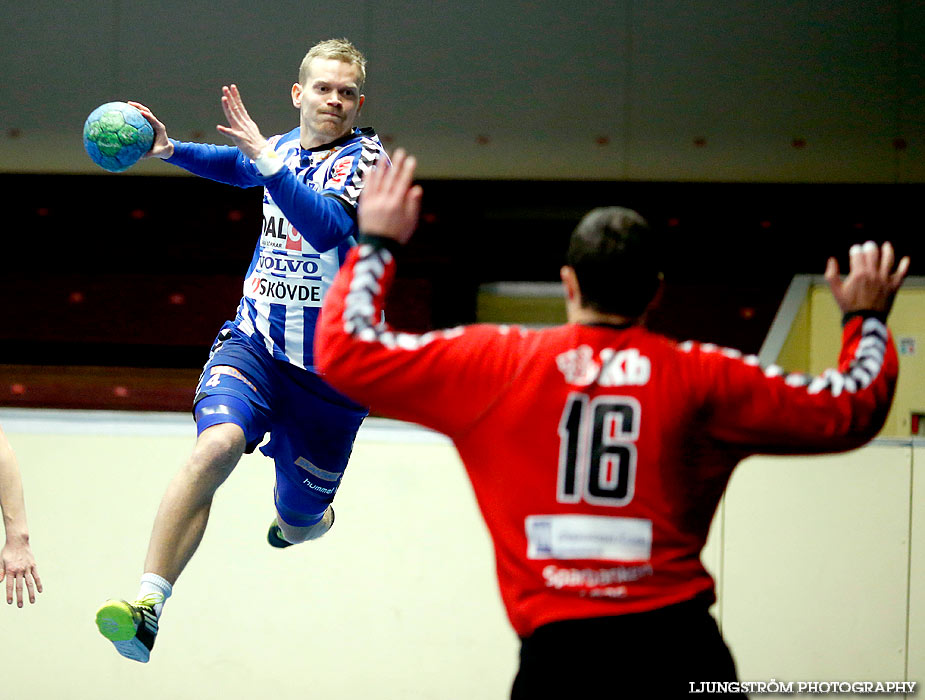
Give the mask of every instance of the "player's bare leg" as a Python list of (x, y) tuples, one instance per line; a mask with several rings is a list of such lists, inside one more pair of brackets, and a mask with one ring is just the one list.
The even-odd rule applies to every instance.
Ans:
[(155, 572), (173, 585), (200, 544), (206, 527), (214, 493), (230, 474), (243, 454), (246, 445), (243, 430), (235, 424), (225, 423), (209, 427), (201, 433), (191, 456), (169, 484), (156, 515), (144, 568), (145, 572)]
[(141, 591), (134, 602), (109, 600), (97, 611), (97, 624), (102, 634), (112, 641), (117, 651), (127, 658), (147, 663), (158, 628), (158, 618), (166, 598), (170, 595), (173, 585), (198, 547), (206, 527), (214, 493), (233, 471), (245, 448), (244, 431), (237, 425), (226, 423), (209, 427), (201, 433), (191, 456), (170, 482), (156, 515), (146, 559)]

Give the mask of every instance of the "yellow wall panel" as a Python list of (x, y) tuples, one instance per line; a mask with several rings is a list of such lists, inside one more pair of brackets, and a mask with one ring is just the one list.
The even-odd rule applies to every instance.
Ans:
[(813, 374), (819, 374), (828, 368), (836, 366), (841, 345), (842, 331), (841, 320), (842, 316), (827, 286), (823, 285), (813, 285), (810, 292), (811, 315), (810, 348), (810, 364), (809, 371)]
[(900, 375), (893, 409), (887, 420), (887, 426), (883, 434), (908, 437), (911, 433), (910, 416), (913, 411), (925, 415), (925, 287), (911, 287), (900, 290), (889, 319), (889, 324), (899, 348)]
[(790, 372), (808, 372), (810, 368), (811, 326), (811, 299), (809, 294), (801, 305), (791, 325), (790, 331), (784, 344), (774, 363)]

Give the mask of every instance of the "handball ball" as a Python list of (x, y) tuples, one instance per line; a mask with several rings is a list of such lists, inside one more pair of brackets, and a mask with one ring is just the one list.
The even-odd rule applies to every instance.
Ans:
[(95, 109), (85, 121), (83, 132), (84, 147), (92, 160), (101, 167), (110, 172), (120, 172), (126, 170), (150, 150), (154, 137), (154, 130), (139, 110), (126, 103), (117, 101), (104, 104)]

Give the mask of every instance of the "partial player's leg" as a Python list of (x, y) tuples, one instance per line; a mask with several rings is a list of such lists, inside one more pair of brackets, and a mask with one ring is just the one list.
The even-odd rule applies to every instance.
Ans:
[(144, 662), (148, 661), (158, 628), (158, 618), (175, 582), (197, 549), (205, 531), (214, 494), (231, 473), (244, 452), (252, 452), (265, 433), (269, 383), (263, 375), (259, 356), (255, 357), (248, 346), (222, 331), (200, 380), (194, 412), (197, 426), (198, 436), (192, 455), (169, 483), (155, 518), (139, 592), (134, 602), (109, 600), (97, 611), (97, 623), (101, 633), (112, 641), (118, 652), (128, 658)]
[(192, 455), (170, 482), (156, 515), (145, 563), (145, 572), (155, 572), (173, 585), (198, 547), (204, 534), (214, 494), (218, 488), (228, 477), (244, 452), (246, 446), (244, 430), (234, 423), (220, 423), (207, 428), (199, 435)]
[(97, 611), (97, 623), (101, 633), (110, 640), (122, 656), (147, 663), (157, 632), (160, 612), (176, 581), (202, 540), (215, 492), (231, 473), (245, 449), (244, 431), (236, 424), (224, 423), (210, 427), (200, 434), (192, 455), (171, 481), (163, 497), (155, 519), (145, 563), (142, 591), (134, 602), (109, 600)]
[(276, 470), (276, 483), (274, 491), (274, 500), (277, 516), (270, 525), (267, 538), (272, 547), (282, 548), (321, 537), (332, 527), (335, 518), (332, 502), (346, 466), (346, 456), (342, 466), (333, 465), (333, 470), (322, 469), (305, 455), (310, 453), (305, 447), (292, 449), (289, 443), (291, 432), (276, 427), (272, 430), (274, 437), (267, 447), (272, 449)]
[(359, 426), (367, 414), (366, 409), (354, 403), (331, 388), (315, 375), (308, 373), (297, 374), (287, 369), (288, 374), (296, 374), (297, 378), (289, 383), (286, 390), (286, 407), (281, 413), (282, 418), (272, 426), (270, 442), (260, 450), (273, 458), (276, 466), (276, 483), (274, 498), (277, 514), (268, 532), (268, 543), (278, 548), (318, 538), (327, 532), (334, 523), (334, 509), (331, 505), (347, 464)]

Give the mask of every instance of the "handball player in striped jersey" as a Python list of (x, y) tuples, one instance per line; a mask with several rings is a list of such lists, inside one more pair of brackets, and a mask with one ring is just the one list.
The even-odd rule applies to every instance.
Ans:
[(324, 295), (357, 238), (356, 205), (367, 175), (378, 161), (388, 159), (374, 130), (354, 126), (364, 101), (365, 57), (345, 38), (316, 43), (303, 58), (290, 98), (300, 117), (299, 126), (288, 133), (266, 139), (248, 114), (236, 85), (223, 86), (221, 104), (228, 123), (217, 127), (235, 146), (184, 143), (168, 138), (165, 127), (145, 105), (135, 103), (155, 129), (155, 141), (149, 154), (204, 177), (239, 187), (264, 187), (263, 222), (236, 315), (220, 330), (198, 384), (193, 409), (199, 436), (191, 456), (169, 484), (155, 519), (138, 596), (133, 601), (109, 600), (97, 612), (97, 626), (125, 658), (148, 662), (165, 600), (202, 539), (214, 494), (244, 454), (252, 452), (269, 432), (270, 440), (259, 449), (276, 463), (275, 512), (267, 537), (270, 545), (280, 548), (322, 536), (334, 524), (332, 501), (342, 478), (359, 427), (368, 410), (333, 389), (318, 376), (313, 353), (313, 338)]
[(892, 246), (870, 242), (850, 248), (850, 272), (843, 280), (832, 258), (825, 274), (845, 320), (839, 365), (816, 378), (758, 366), (757, 358), (707, 344), (673, 342), (647, 330), (638, 321), (660, 287), (659, 247), (645, 221), (632, 210), (615, 207), (592, 210), (574, 229), (562, 273), (568, 324), (540, 330), (480, 324), (421, 336), (393, 332), (377, 321), (396, 269), (393, 251), (411, 236), (417, 220), (422, 190), (412, 185), (414, 160), (398, 150), (392, 167), (372, 172), (359, 207), (360, 243), (349, 255), (326, 298), (316, 345), (318, 366), (331, 384), (381, 414), (422, 424), (451, 436), (459, 452), (494, 544), (499, 587), (511, 624), (523, 642), (511, 698), (688, 698), (692, 682), (736, 682), (735, 664), (708, 609), (715, 600), (714, 583), (700, 559), (714, 512), (736, 463), (751, 453), (820, 453), (854, 449), (875, 436), (887, 416), (897, 380), (898, 358), (884, 320), (909, 267), (908, 257), (895, 266)]

